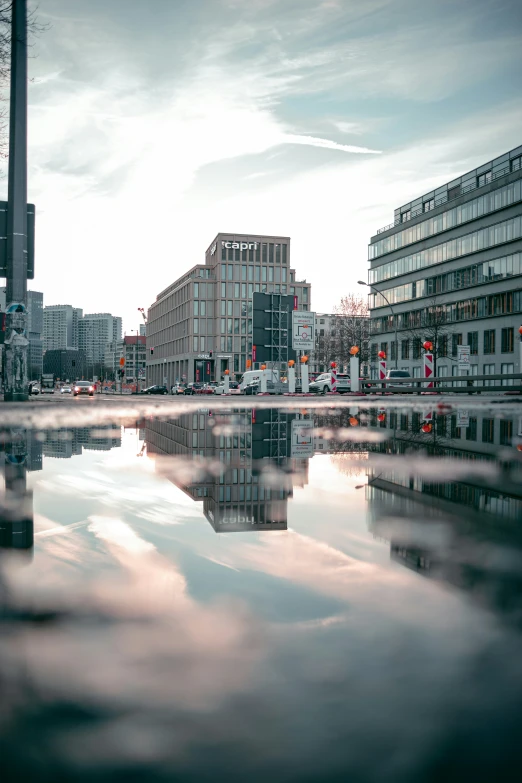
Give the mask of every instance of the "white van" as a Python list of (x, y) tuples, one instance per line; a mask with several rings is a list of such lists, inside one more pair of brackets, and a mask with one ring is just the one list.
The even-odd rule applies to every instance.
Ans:
[(279, 380), (278, 375), (276, 371), (272, 369), (267, 369), (263, 370), (258, 370), (246, 371), (243, 375), (242, 379), (240, 383), (240, 390), (243, 394), (245, 387), (254, 381), (260, 380), (263, 375), (266, 375), (267, 380), (271, 380), (275, 382)]

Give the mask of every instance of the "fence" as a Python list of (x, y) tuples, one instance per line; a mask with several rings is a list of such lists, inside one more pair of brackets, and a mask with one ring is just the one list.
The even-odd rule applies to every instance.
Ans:
[[(499, 374), (467, 376), (436, 377), (424, 378), (395, 378), (381, 381), (377, 380), (367, 380), (361, 381), (361, 390), (367, 393), (406, 394), (420, 394), (424, 391), (432, 393), (465, 393), (469, 394), (487, 392), (511, 392), (522, 393), (522, 373), (505, 375)], [(486, 382), (478, 386), (478, 381)], [(422, 388), (429, 384), (428, 388)]]

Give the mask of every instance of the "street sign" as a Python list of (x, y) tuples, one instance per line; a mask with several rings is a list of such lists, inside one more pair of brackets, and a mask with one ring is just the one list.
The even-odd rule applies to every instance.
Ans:
[(138, 377), (141, 378), (145, 378), (146, 373), (145, 368), (138, 368)]
[(470, 367), (470, 345), (458, 345), (457, 348), (457, 359), (458, 367), (459, 371), (469, 371)]
[(291, 426), (291, 457), (310, 457), (314, 455), (313, 440), (313, 432), (314, 424), (313, 420), (307, 419), (297, 419), (292, 421)]
[(123, 357), (121, 357), (119, 361), (120, 366), (123, 367), (125, 364), (125, 358)]
[(457, 410), (457, 428), (465, 428), (469, 427), (469, 410)]
[(315, 344), (315, 313), (294, 310), (292, 313), (292, 347), (297, 351), (309, 351), (313, 349)]

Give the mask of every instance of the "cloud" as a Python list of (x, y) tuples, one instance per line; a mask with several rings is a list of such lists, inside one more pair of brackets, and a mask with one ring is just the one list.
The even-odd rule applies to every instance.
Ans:
[(329, 149), (338, 150), (350, 153), (363, 154), (380, 154), (380, 151), (357, 146), (340, 144), (330, 140), (307, 136), (302, 136), (294, 134), (285, 134), (284, 139), (286, 143), (314, 146)]

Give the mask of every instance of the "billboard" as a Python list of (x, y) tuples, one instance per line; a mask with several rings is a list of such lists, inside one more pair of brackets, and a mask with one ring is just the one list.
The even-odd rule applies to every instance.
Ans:
[(302, 312), (294, 310), (292, 313), (292, 347), (297, 351), (308, 351), (313, 350), (315, 343), (315, 313), (306, 312)]

